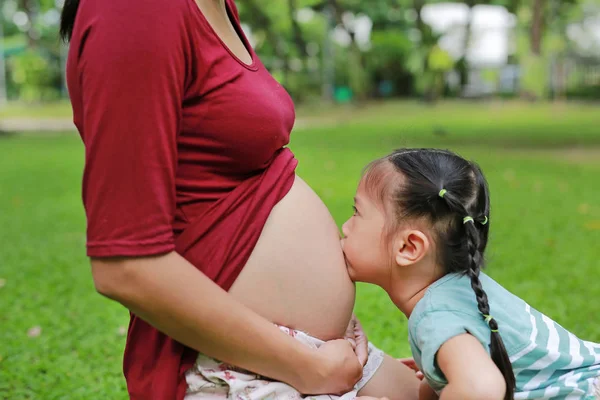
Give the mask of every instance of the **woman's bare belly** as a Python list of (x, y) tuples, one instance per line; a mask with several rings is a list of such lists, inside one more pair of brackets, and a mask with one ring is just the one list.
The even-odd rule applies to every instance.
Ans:
[(306, 332), (313, 336), (326, 340), (342, 336), (348, 324), (354, 306), (355, 288), (348, 275), (339, 241), (339, 231), (331, 215), (321, 200), (303, 180), (297, 176), (290, 191), (273, 209), (249, 260), (230, 290), (230, 294), (253, 310), (275, 323)]

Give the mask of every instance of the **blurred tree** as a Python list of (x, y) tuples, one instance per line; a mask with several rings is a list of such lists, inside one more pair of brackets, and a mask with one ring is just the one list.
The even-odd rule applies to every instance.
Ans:
[(10, 75), (18, 90), (18, 99), (27, 103), (37, 103), (43, 101), (50, 101), (57, 100), (59, 96), (60, 74), (57, 63), (53, 63), (48, 57), (44, 57), (38, 52), (33, 49), (26, 50), (26, 52), (13, 57), (9, 61), (11, 74)]
[[(549, 64), (560, 66), (555, 61), (578, 47), (568, 45), (567, 28), (571, 23), (584, 20), (583, 6), (590, 3), (600, 3), (600, 0), (462, 0), (469, 10), (462, 42), (463, 52), (456, 63), (438, 45), (442, 32), (436, 32), (421, 18), (424, 6), (444, 0), (291, 0), (275, 2), (265, 2), (258, 0), (239, 0), (237, 3), (245, 28), (250, 27), (253, 45), (270, 71), (290, 92), (297, 101), (304, 101), (320, 95), (333, 93), (332, 84), (347, 88), (359, 101), (375, 95), (403, 95), (419, 93), (428, 99), (436, 99), (441, 93), (440, 84), (449, 70), (455, 68), (463, 87), (468, 83), (469, 69), (466, 50), (472, 45), (473, 8), (482, 4), (502, 5), (518, 16), (516, 61), (522, 65), (522, 89), (533, 97), (542, 97), (548, 91)], [(56, 33), (61, 0), (2, 0), (5, 22), (5, 33), (19, 38), (20, 42), (37, 51), (53, 70), (61, 71), (65, 48), (60, 46)], [(10, 63), (8, 70), (42, 65), (29, 55), (26, 61)], [(367, 41), (364, 34), (365, 21), (371, 30)], [(30, 74), (23, 71), (15, 71), (18, 77)], [(37, 80), (53, 84), (57, 79)], [(20, 12), (19, 18), (13, 18), (14, 12)]]
[(40, 37), (36, 29), (37, 18), (39, 10), (39, 3), (34, 0), (19, 0), (18, 6), (20, 10), (24, 12), (28, 19), (25, 30), (29, 47), (36, 47), (38, 41)]
[(288, 0), (288, 12), (290, 24), (292, 29), (294, 42), (298, 55), (303, 58), (307, 58), (308, 56), (306, 43), (303, 35), (302, 30), (296, 18), (298, 10), (297, 4), (297, 0)]
[(547, 6), (547, 0), (532, 0), (532, 15), (530, 39), (530, 50), (532, 55), (537, 56), (542, 56), (542, 49), (541, 44), (543, 35), (545, 10)]
[(553, 79), (551, 72), (557, 64), (558, 58), (566, 51), (567, 35), (567, 27), (571, 22), (574, 9), (582, 9), (579, 0), (513, 0), (514, 5), (517, 9), (518, 21), (518, 47), (519, 63), (522, 69), (521, 91), (523, 96), (532, 100), (544, 98), (552, 94), (553, 87), (552, 83)]
[(411, 95), (413, 91), (413, 77), (407, 67), (413, 49), (413, 45), (403, 31), (396, 29), (374, 30), (371, 39), (371, 46), (366, 55), (366, 64), (374, 85), (377, 85), (377, 93), (381, 95), (388, 95), (388, 90), (395, 94), (406, 95)]
[(428, 70), (430, 71), (431, 81), (429, 91), (426, 95), (429, 101), (435, 102), (442, 95), (444, 87), (444, 75), (453, 68), (454, 62), (450, 54), (446, 51), (442, 49), (439, 45), (435, 45), (429, 53), (427, 60), (428, 66)]

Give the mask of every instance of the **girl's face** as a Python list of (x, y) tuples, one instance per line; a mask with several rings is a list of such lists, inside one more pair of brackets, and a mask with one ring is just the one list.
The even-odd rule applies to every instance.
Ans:
[(354, 200), (354, 213), (342, 226), (343, 237), (341, 241), (346, 260), (348, 270), (351, 280), (376, 284), (385, 287), (389, 281), (391, 276), (392, 261), (385, 238), (385, 221), (386, 217), (382, 208), (371, 200), (360, 184)]

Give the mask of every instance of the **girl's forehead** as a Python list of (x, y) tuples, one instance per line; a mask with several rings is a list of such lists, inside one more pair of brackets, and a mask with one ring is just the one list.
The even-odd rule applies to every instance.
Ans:
[(363, 174), (358, 186), (357, 192), (361, 192), (375, 202), (382, 204), (389, 201), (394, 192), (396, 192), (403, 183), (403, 176), (388, 159), (384, 158), (375, 161), (368, 165)]

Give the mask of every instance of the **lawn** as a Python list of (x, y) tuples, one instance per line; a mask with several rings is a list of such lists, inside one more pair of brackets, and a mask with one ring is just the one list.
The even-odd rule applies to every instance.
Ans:
[(52, 103), (48, 104), (34, 105), (12, 102), (5, 106), (0, 108), (0, 119), (5, 118), (72, 118), (72, 111), (70, 103), (67, 101), (62, 101), (60, 102)]
[[(393, 103), (359, 110), (339, 109), (327, 112), (299, 110), (305, 122), (299, 125), (291, 145), (300, 162), (299, 173), (318, 192), (340, 224), (351, 213), (351, 199), (362, 167), (370, 160), (400, 146), (447, 146), (480, 163), (490, 182), (493, 206), (488, 272), (501, 283), (581, 337), (600, 342), (598, 311), (600, 262), (597, 247), (600, 242), (600, 140), (597, 106), (552, 106), (516, 104), (440, 105), (430, 110), (411, 103)], [(126, 399), (120, 364), (128, 316), (125, 309), (95, 294), (84, 250), (85, 220), (80, 198), (80, 189), (83, 146), (74, 134), (0, 137), (0, 375), (0, 399)], [(406, 321), (379, 289), (359, 284), (357, 312), (372, 340), (394, 356), (407, 356)]]

